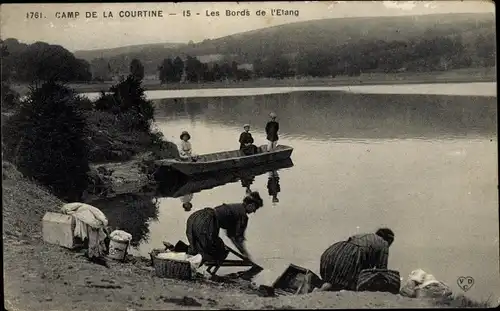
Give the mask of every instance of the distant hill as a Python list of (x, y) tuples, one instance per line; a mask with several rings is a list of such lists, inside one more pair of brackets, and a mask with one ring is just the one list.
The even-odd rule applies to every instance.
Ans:
[(153, 44), (119, 48), (106, 50), (82, 51), (74, 52), (77, 57), (89, 60), (93, 57), (103, 57), (125, 69), (132, 58), (139, 58), (145, 65), (147, 72), (153, 73), (164, 58), (188, 54), (192, 56), (217, 55), (230, 56), (240, 63), (249, 62), (272, 55), (281, 54), (294, 54), (300, 51), (309, 50), (332, 50), (339, 46), (349, 44), (354, 45), (361, 42), (382, 40), (387, 41), (401, 40), (405, 41), (425, 37), (457, 35), (467, 33), (467, 37), (475, 38), (474, 33), (495, 33), (495, 16), (491, 13), (471, 13), (469, 14), (439, 14), (414, 16), (341, 18), (317, 20), (293, 23), (255, 30), (215, 39), (208, 39), (196, 44)]
[(120, 55), (133, 54), (137, 53), (142, 54), (154, 53), (154, 51), (158, 50), (162, 51), (166, 49), (181, 47), (187, 44), (183, 43), (159, 43), (157, 44), (150, 44), (134, 45), (114, 48), (108, 49), (84, 50), (76, 51), (74, 53), (75, 57), (89, 61), (96, 58), (111, 58)]
[[(495, 29), (495, 18), (493, 14), (474, 14), (449, 14), (389, 17), (338, 18), (300, 22), (266, 28), (210, 40), (191, 46), (186, 46), (168, 51), (165, 53), (186, 53), (195, 56), (209, 54), (236, 54), (245, 60), (251, 61), (255, 58), (262, 58), (267, 55), (293, 53), (303, 50), (321, 50), (334, 48), (340, 45), (349, 44), (355, 44), (361, 41), (368, 41), (381, 40), (388, 41), (401, 40), (405, 41), (424, 36), (428, 37), (455, 34), (487, 28)], [(148, 55), (143, 55), (147, 59)]]

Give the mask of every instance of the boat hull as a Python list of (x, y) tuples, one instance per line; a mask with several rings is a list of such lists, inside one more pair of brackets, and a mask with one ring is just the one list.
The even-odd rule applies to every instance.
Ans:
[[(156, 161), (156, 165), (160, 167), (168, 167), (174, 170), (189, 176), (200, 174), (213, 173), (228, 170), (266, 164), (270, 164), (279, 161), (285, 160), (290, 158), (293, 151), (293, 148), (287, 146), (281, 145), (274, 150), (267, 152), (265, 150), (265, 146), (260, 146), (264, 151), (258, 154), (246, 156), (242, 155), (239, 150), (226, 152), (229, 158), (225, 158), (208, 161), (199, 161), (195, 162), (187, 161), (181, 161), (173, 159), (163, 160)], [(216, 154), (203, 155), (199, 157), (203, 159), (205, 158), (209, 159), (212, 157), (221, 156), (225, 153), (214, 153)]]

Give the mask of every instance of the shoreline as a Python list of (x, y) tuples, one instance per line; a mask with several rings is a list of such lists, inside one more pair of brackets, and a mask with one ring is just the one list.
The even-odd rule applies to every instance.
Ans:
[(41, 221), (46, 212), (58, 210), (65, 203), (52, 195), (44, 188), (24, 178), (13, 166), (3, 162), (4, 218), (4, 246), (5, 304), (12, 310), (66, 310), (70, 306), (78, 305), (78, 309), (91, 310), (183, 309), (262, 309), (325, 308), (413, 308), (446, 307), (473, 307), (485, 305), (460, 296), (445, 303), (438, 300), (419, 298), (411, 298), (385, 293), (359, 292), (342, 291), (338, 292), (321, 292), (292, 296), (260, 297), (250, 286), (249, 282), (222, 283), (208, 280), (184, 281), (156, 277), (148, 259), (130, 255), (128, 262), (122, 263), (108, 259), (109, 268), (89, 262), (81, 253), (42, 242)]
[[(208, 89), (256, 88), (291, 87), (327, 87), (387, 85), (422, 84), (455, 83), (496, 82), (497, 80), (495, 68), (482, 68), (478, 69), (462, 70), (443, 72), (405, 74), (363, 74), (358, 77), (347, 77), (343, 76), (332, 78), (311, 78), (297, 79), (293, 78), (280, 80), (274, 79), (263, 79), (243, 81), (186, 83), (161, 84), (159, 80), (143, 80), (143, 86), (146, 91), (179, 90)], [(116, 84), (115, 80), (101, 83), (69, 83), (66, 85), (79, 93), (97, 93), (103, 91), (107, 92), (112, 85)], [(21, 83), (12, 83), (12, 88), (22, 96), (26, 95), (29, 85)]]

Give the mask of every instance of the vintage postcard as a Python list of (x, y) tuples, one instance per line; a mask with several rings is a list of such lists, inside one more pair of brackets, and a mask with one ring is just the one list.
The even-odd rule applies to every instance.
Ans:
[(394, 308), (495, 307), (500, 303), (496, 35), (495, 7), (492, 1), (299, 1), (290, 2), (253, 2), (1, 4), (1, 71), (4, 300), (6, 310), (96, 310)]

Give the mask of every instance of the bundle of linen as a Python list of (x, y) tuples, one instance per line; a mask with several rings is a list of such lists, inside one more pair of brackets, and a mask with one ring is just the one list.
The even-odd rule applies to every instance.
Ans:
[(65, 214), (72, 215), (75, 219), (75, 223), (74, 236), (83, 240), (88, 239), (89, 244), (88, 253), (89, 258), (98, 257), (103, 257), (106, 250), (105, 240), (107, 236), (104, 229), (108, 224), (108, 221), (105, 215), (97, 208), (88, 204), (77, 202), (62, 205), (61, 212)]
[(411, 272), (407, 280), (401, 288), (400, 293), (403, 296), (414, 298), (419, 298), (423, 297), (428, 298), (438, 298), (442, 297), (446, 298), (452, 295), (452, 291), (450, 287), (446, 284), (436, 279), (433, 275), (428, 273), (421, 269), (418, 269)]
[(193, 273), (196, 273), (202, 261), (202, 255), (198, 254), (194, 256), (189, 255), (184, 252), (176, 252), (168, 250), (166, 250), (159, 254), (155, 256), (160, 259), (165, 259), (181, 261), (186, 261), (190, 263), (191, 269)]

